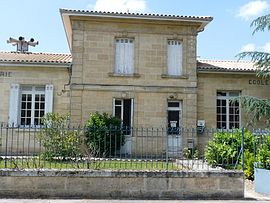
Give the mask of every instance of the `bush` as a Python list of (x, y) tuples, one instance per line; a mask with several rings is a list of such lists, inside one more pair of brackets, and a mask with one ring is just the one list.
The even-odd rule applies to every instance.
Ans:
[(80, 156), (81, 152), (80, 148), (81, 140), (79, 136), (79, 132), (76, 130), (70, 129), (68, 125), (69, 121), (69, 115), (61, 115), (57, 113), (48, 113), (42, 120), (42, 127), (39, 138), (40, 138), (41, 144), (44, 148), (44, 152), (41, 152), (45, 159), (49, 160), (56, 159), (54, 160), (61, 159), (68, 159), (72, 157)]
[(262, 136), (257, 136), (256, 143), (256, 167), (264, 169), (270, 170), (270, 135), (260, 135)]
[[(209, 141), (206, 147), (205, 156), (206, 159), (211, 166), (215, 167), (219, 166), (228, 169), (234, 168), (236, 164), (241, 166), (242, 156), (238, 156), (241, 150), (242, 136), (242, 131), (239, 129), (235, 129), (232, 131), (220, 131), (214, 134), (213, 141)], [(253, 167), (252, 156), (254, 158), (253, 149), (254, 151), (254, 139), (252, 133), (246, 130), (244, 133), (244, 149), (246, 157), (245, 162), (244, 171), (248, 178), (253, 178)]]
[(106, 157), (110, 155), (115, 155), (119, 151), (121, 147), (125, 142), (125, 138), (126, 130), (121, 128), (121, 120), (106, 113), (101, 114), (97, 112), (91, 114), (86, 124), (85, 138), (87, 147), (88, 147), (88, 152), (91, 156)]

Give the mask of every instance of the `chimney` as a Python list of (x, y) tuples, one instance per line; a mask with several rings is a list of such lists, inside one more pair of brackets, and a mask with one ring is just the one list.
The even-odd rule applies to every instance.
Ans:
[(15, 39), (10, 37), (8, 41), (7, 39), (7, 43), (9, 43), (13, 45), (13, 46), (17, 46), (17, 52), (27, 53), (29, 48), (29, 45), (35, 47), (37, 44), (38, 46), (38, 41), (34, 42), (36, 41), (32, 38), (28, 41), (26, 41), (24, 37), (21, 36), (17, 39)]

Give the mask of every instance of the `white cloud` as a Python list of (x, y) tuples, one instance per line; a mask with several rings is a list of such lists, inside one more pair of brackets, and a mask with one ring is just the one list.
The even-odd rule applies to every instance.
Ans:
[(269, 8), (269, 5), (267, 1), (263, 0), (254, 0), (256, 1), (252, 1), (240, 7), (240, 8), (237, 15), (238, 16), (246, 20), (250, 20), (248, 19), (252, 18), (256, 17), (260, 15), (266, 10)]
[(123, 12), (128, 12), (126, 11), (133, 12), (145, 12), (146, 10), (146, 1), (144, 0), (97, 0), (95, 4), (96, 5), (88, 5), (88, 9), (91, 9), (97, 11), (104, 11)]
[(250, 52), (255, 51), (255, 44), (250, 43), (248, 44), (247, 44), (243, 46), (242, 45), (241, 52)]
[(262, 45), (262, 50), (265, 52), (270, 53), (270, 43), (269, 42), (267, 43), (263, 46)]

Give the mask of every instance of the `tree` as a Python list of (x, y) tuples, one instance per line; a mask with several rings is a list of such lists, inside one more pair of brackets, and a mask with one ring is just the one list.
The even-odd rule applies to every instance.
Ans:
[[(270, 99), (263, 99), (255, 97), (248, 96), (244, 96), (240, 98), (241, 105), (244, 110), (249, 114), (251, 123), (252, 122), (256, 122), (261, 120), (262, 119), (266, 119), (268, 125), (270, 126)], [(255, 74), (259, 77), (266, 78), (270, 77), (270, 53), (257, 51), (253, 51), (251, 52), (243, 52), (237, 55), (239, 59), (242, 59), (248, 57), (250, 58), (257, 70), (257, 74)], [(254, 34), (260, 31), (270, 30), (270, 14), (269, 14), (256, 18), (251, 24), (251, 27), (254, 27), (253, 34)]]

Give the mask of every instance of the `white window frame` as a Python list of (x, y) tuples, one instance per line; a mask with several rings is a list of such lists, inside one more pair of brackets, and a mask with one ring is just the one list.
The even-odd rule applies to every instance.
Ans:
[[(126, 100), (129, 98), (123, 99), (113, 98), (113, 115), (115, 118), (115, 106), (120, 106), (121, 108), (121, 121), (123, 121), (124, 107), (124, 100)], [(134, 112), (133, 108), (134, 104), (134, 99), (130, 99), (131, 101), (131, 117), (130, 126), (131, 124), (130, 128), (134, 127), (133, 126), (133, 110)], [(116, 105), (115, 102), (116, 100), (121, 101), (121, 104), (120, 105)]]
[[(44, 96), (44, 115), (46, 114), (45, 110), (46, 106), (45, 89), (45, 85), (43, 86), (22, 86), (21, 89), (20, 93), (19, 108), (19, 123), (21, 126), (21, 113), (22, 95), (25, 94), (30, 94), (31, 96), (31, 120), (30, 125), (23, 125), (24, 126), (39, 126), (41, 125), (36, 125), (34, 124), (35, 114), (35, 95), (39, 94), (43, 94)], [(31, 90), (24, 90), (24, 88), (31, 88)], [(38, 90), (38, 88), (44, 88), (44, 90)]]
[(183, 73), (183, 45), (181, 40), (167, 40), (167, 67), (168, 75), (171, 76), (181, 76)]
[(115, 62), (114, 73), (117, 74), (129, 75), (134, 74), (134, 38), (116, 38), (115, 41)]
[[(226, 96), (219, 96), (217, 95), (216, 98), (216, 103), (218, 99), (221, 100), (225, 100), (226, 102), (226, 128), (225, 128), (226, 130), (230, 129), (230, 106), (229, 104), (230, 100), (236, 98), (240, 96), (241, 92), (242, 91), (217, 91), (217, 94), (219, 93), (218, 92), (226, 93)], [(238, 114), (239, 118), (239, 128), (241, 128), (241, 111), (240, 102), (239, 104), (239, 110)], [(217, 102), (216, 105), (216, 115), (218, 115), (217, 108)], [(238, 94), (238, 96), (234, 95), (236, 96), (229, 95), (231, 94)], [(216, 123), (216, 125), (218, 121), (217, 119)], [(236, 116), (236, 115), (237, 114), (233, 115)]]

